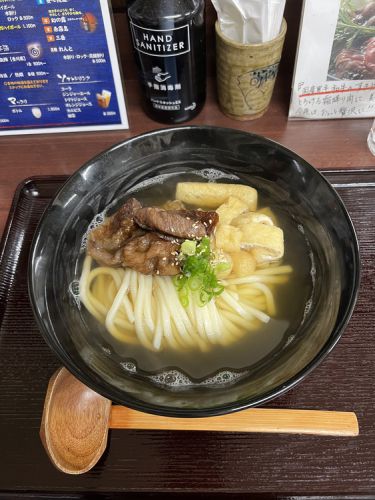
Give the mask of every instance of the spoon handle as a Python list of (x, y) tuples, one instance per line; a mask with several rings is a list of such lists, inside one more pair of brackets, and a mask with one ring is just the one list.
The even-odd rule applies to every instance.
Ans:
[(348, 412), (308, 410), (253, 408), (222, 416), (198, 418), (175, 418), (151, 415), (122, 406), (112, 405), (108, 428), (117, 429), (179, 430), (201, 431), (250, 432), (277, 433), (308, 434), (339, 436), (357, 436), (359, 432), (358, 422), (355, 413)]

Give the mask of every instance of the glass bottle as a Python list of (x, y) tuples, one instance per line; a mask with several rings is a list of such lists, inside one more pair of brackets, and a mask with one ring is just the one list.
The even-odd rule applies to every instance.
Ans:
[(198, 114), (204, 104), (206, 92), (206, 62), (204, 0), (133, 0), (128, 7), (128, 14), (133, 45), (143, 91), (145, 112), (153, 119), (160, 122), (172, 124), (179, 123), (189, 120)]

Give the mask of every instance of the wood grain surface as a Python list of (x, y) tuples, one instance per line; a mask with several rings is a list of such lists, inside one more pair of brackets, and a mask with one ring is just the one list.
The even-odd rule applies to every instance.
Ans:
[(328, 177), (339, 192), (351, 215), (359, 238), (362, 263), (362, 281), (358, 302), (351, 321), (335, 349), (300, 385), (266, 406), (274, 408), (320, 409), (356, 412), (361, 432), (358, 437), (345, 437), (269, 434), (242, 434), (236, 433), (110, 430), (107, 449), (99, 463), (89, 472), (81, 476), (67, 476), (57, 471), (51, 464), (39, 438), (39, 430), (48, 381), (60, 364), (41, 337), (34, 321), (27, 296), (26, 268), (30, 242), (37, 223), (46, 205), (61, 184), (63, 178), (29, 182), (21, 189), (13, 221), (5, 233), (5, 245), (0, 252), (3, 257), (0, 275), (0, 499), (27, 498), (39, 499), (56, 497), (60, 499), (165, 498), (188, 498), (243, 499), (286, 498), (373, 499), (375, 491), (375, 416), (374, 393), (375, 347), (373, 331), (375, 320), (374, 300), (375, 228), (372, 222), (375, 211), (375, 172), (346, 172), (331, 173)]
[[(288, 28), (280, 70), (270, 107), (264, 116), (254, 121), (246, 122), (239, 122), (226, 117), (220, 110), (217, 103), (215, 82), (214, 39), (214, 25), (215, 15), (211, 2), (207, 1), (207, 25), (208, 93), (205, 107), (197, 117), (187, 124), (204, 124), (235, 128), (263, 135), (278, 142), (295, 151), (318, 168), (352, 168), (375, 167), (375, 159), (368, 150), (366, 141), (372, 120), (368, 119), (360, 119), (309, 121), (287, 121), (288, 110), (294, 60), (295, 55), (302, 0), (287, 0), (285, 16), (288, 23)], [(137, 78), (136, 68), (133, 59), (123, 1), (115, 0), (113, 3), (115, 12), (114, 17), (125, 84), (126, 98), (129, 113), (130, 129), (126, 131), (113, 131), (93, 133), (66, 133), (0, 137), (0, 234), (2, 233), (14, 191), (19, 182), (32, 175), (70, 174), (91, 158), (105, 149), (132, 136), (165, 126), (148, 118), (142, 111), (142, 100)]]
[(43, 445), (53, 464), (62, 472), (72, 474), (81, 474), (91, 469), (101, 457), (107, 447), (108, 425), (112, 402), (88, 388), (76, 378), (72, 376), (66, 368), (61, 368), (54, 373), (49, 382), (46, 395), (40, 429), (40, 435)]
[(198, 418), (173, 418), (146, 414), (123, 406), (113, 405), (110, 412), (109, 429), (154, 430), (195, 431), (234, 432), (245, 432), (306, 434), (344, 436), (357, 436), (359, 432), (357, 417), (354, 412), (342, 412), (318, 410), (304, 410), (292, 409), (252, 408), (231, 414), (214, 417)]

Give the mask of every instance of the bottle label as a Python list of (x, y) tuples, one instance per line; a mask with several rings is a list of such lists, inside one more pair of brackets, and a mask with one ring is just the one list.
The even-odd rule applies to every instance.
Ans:
[(190, 52), (190, 46), (189, 25), (185, 25), (174, 29), (162, 30), (147, 29), (130, 22), (131, 30), (135, 49), (140, 52), (151, 56), (162, 57), (172, 57)]

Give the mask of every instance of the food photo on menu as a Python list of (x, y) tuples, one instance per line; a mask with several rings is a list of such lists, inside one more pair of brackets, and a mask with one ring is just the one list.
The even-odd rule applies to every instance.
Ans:
[(375, 2), (371, 0), (338, 0), (327, 2), (323, 0), (305, 0), (292, 85), (292, 93), (289, 112), (289, 117), (293, 119), (321, 119), (375, 117), (375, 112)]

